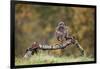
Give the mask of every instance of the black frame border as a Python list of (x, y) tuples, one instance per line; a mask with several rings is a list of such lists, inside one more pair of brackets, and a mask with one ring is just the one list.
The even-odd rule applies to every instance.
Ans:
[[(97, 18), (96, 14), (97, 16), (96, 12), (97, 13), (96, 9), (96, 5), (85, 5), (75, 4), (71, 4), (57, 3), (42, 2), (38, 2), (34, 1), (36, 2), (32, 1), (11, 1), (11, 2), (10, 6), (11, 4), (10, 11), (10, 21), (11, 19), (10, 27), (11, 25), (10, 30), (10, 67), (11, 69), (18, 68), (24, 68), (39, 67), (43, 67), (54, 66), (69, 65), (76, 65), (80, 64), (78, 65), (83, 64), (92, 64), (97, 62), (96, 47), (97, 46), (96, 43), (96, 34), (97, 36), (96, 31), (96, 21), (97, 23), (96, 16)], [(95, 39), (94, 46), (95, 46), (94, 51), (94, 61), (88, 61), (82, 62), (78, 62), (64, 63), (60, 63), (46, 64), (31, 65), (21, 65), (15, 66), (15, 5), (18, 4), (30, 4), (43, 5), (56, 6), (60, 6), (75, 7), (79, 7), (94, 8), (95, 10), (95, 15), (94, 13), (95, 17), (94, 20), (95, 18), (95, 23), (94, 28), (95, 26), (94, 35)]]

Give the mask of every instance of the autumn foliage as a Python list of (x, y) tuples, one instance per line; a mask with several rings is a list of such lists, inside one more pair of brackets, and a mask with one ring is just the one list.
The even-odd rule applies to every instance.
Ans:
[[(59, 41), (57, 41), (54, 35), (56, 27), (59, 21), (64, 21), (67, 26), (69, 27), (69, 31), (71, 35), (75, 36), (75, 37), (79, 42), (80, 44), (84, 49), (86, 53), (86, 56), (94, 57), (94, 38), (95, 40), (94, 35), (95, 27), (94, 29), (95, 22), (95, 18), (94, 20), (95, 14), (95, 10), (94, 8), (76, 7), (59, 6), (37, 5), (21, 4), (17, 4), (15, 8), (15, 54), (18, 58), (18, 56), (23, 56), (26, 48), (30, 47), (34, 41), (38, 41), (40, 43), (48, 44), (52, 44), (59, 43)], [(70, 46), (63, 50), (57, 50), (49, 51), (50, 54), (55, 55), (67, 55), (67, 56), (71, 55), (78, 56), (80, 53), (75, 46)]]

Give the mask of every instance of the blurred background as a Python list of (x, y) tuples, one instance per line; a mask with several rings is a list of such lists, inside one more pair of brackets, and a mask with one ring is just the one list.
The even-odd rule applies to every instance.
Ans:
[[(94, 36), (95, 26), (94, 28), (95, 22), (95, 9), (93, 8), (74, 7), (57, 6), (39, 5), (38, 5), (20, 4), (16, 4), (15, 13), (15, 55), (16, 57), (20, 57), (24, 55), (26, 48), (31, 47), (31, 46), (34, 41), (39, 41), (37, 42), (41, 43), (45, 42), (45, 44), (52, 44), (59, 43), (54, 36), (55, 31), (56, 27), (60, 21), (64, 21), (67, 26), (69, 27), (69, 31), (71, 35), (75, 36), (75, 38), (80, 42), (78, 43), (82, 46), (86, 53), (86, 56), (90, 57), (94, 57), (94, 38), (95, 40)], [(55, 50), (49, 51), (50, 54), (57, 55), (64, 55), (68, 56), (72, 55), (77, 56), (81, 53), (80, 52), (75, 46), (70, 46), (68, 47), (62, 51), (60, 50)]]

